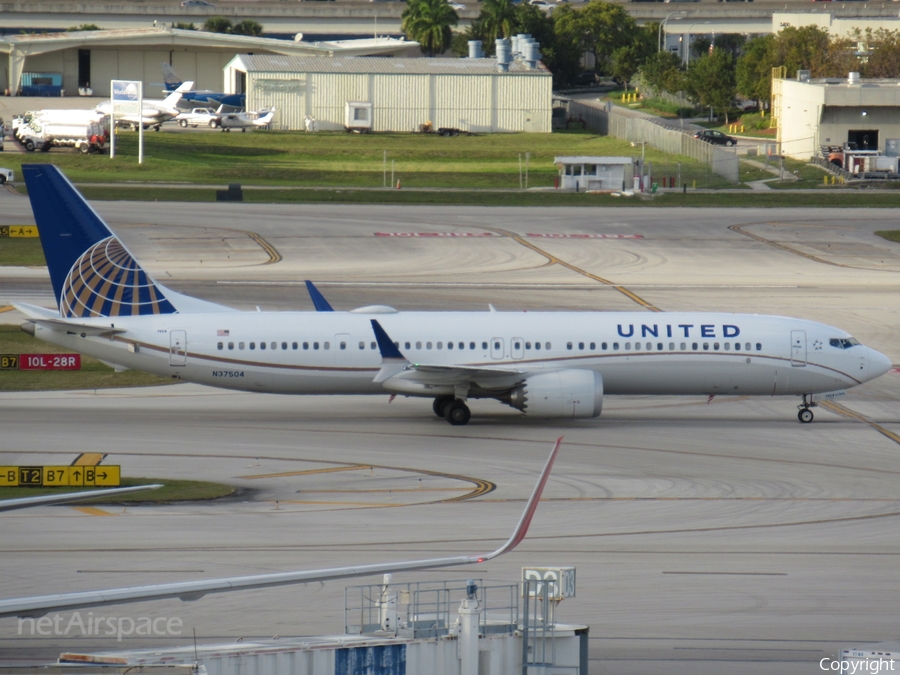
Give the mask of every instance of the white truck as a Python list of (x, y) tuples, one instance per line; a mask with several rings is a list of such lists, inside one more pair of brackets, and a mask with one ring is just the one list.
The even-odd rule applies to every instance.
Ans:
[(61, 121), (52, 117), (40, 117), (32, 119), (28, 126), (19, 129), (19, 138), (27, 151), (39, 150), (45, 152), (54, 147), (74, 147), (84, 154), (95, 152), (102, 152), (106, 149), (109, 136), (109, 117), (105, 115), (99, 116), (95, 114), (92, 118), (80, 121), (74, 120)]
[(222, 115), (208, 108), (194, 108), (189, 111), (183, 112), (176, 116), (174, 121), (177, 121), (182, 128), (190, 127), (195, 128), (201, 125), (210, 127), (214, 129), (220, 127)]

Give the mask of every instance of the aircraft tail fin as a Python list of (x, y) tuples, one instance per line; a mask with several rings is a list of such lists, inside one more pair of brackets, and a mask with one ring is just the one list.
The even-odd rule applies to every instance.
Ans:
[(177, 75), (171, 65), (165, 62), (161, 64), (164, 77), (165, 90), (170, 92), (176, 90), (179, 86), (183, 84), (182, 80)]
[(60, 314), (64, 318), (128, 316), (178, 313), (153, 279), (148, 275), (95, 211), (59, 169), (50, 164), (24, 164), (22, 169)]

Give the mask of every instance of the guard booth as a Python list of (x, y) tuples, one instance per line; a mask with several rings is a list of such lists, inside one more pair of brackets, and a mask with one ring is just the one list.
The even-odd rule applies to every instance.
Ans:
[(555, 157), (554, 162), (560, 170), (557, 188), (579, 191), (614, 191), (623, 190), (633, 182), (633, 159), (629, 157), (606, 157), (574, 156), (572, 157)]

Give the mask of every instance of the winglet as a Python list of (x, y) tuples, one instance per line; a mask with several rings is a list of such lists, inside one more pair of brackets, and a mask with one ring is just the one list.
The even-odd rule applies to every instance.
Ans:
[(305, 283), (309, 294), (317, 312), (334, 312), (333, 308), (319, 291), (310, 280), (306, 280)]
[(381, 368), (373, 380), (374, 383), (382, 383), (403, 371), (411, 364), (402, 354), (383, 328), (374, 318), (371, 322), (376, 339), (382, 358), (382, 364)]
[(112, 488), (71, 493), (56, 494), (0, 500), (0, 511), (6, 511), (44, 505), (52, 505), (98, 498), (106, 498), (134, 492), (157, 489), (164, 486), (160, 484), (145, 485), (120, 488)]
[(540, 500), (543, 490), (550, 475), (551, 470), (559, 450), (563, 437), (559, 437), (556, 442), (535, 487), (516, 528), (505, 544), (490, 554), (478, 557), (478, 562), (488, 560), (501, 555), (515, 548), (525, 537)]

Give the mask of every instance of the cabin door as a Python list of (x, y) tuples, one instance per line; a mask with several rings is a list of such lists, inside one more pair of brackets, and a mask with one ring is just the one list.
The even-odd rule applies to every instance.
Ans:
[(799, 331), (791, 331), (791, 365), (794, 367), (804, 367), (807, 362), (807, 353), (806, 332), (797, 330)]
[(170, 366), (185, 366), (187, 358), (186, 343), (186, 330), (172, 330), (170, 333), (170, 351), (169, 358)]

